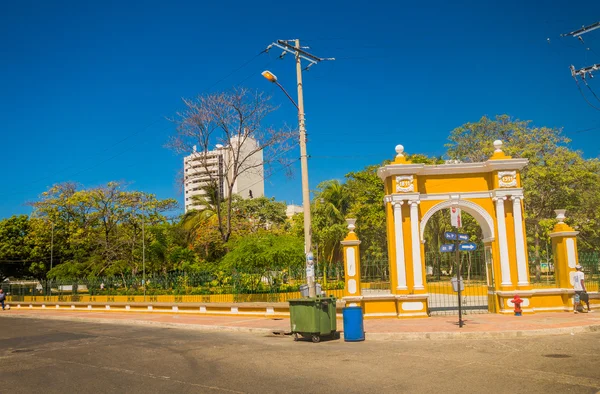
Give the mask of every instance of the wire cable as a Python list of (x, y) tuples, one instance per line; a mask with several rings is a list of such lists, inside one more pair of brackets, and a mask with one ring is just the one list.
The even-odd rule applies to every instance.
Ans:
[(600, 102), (600, 99), (589, 85), (587, 82), (588, 81), (584, 78), (583, 77), (583, 81), (586, 86), (590, 91), (595, 98)]
[(600, 108), (597, 107), (590, 102), (585, 95), (581, 88), (579, 84), (579, 82), (575, 77), (575, 81), (578, 89), (580, 93), (588, 105), (593, 108), (599, 111), (600, 111)]
[(264, 53), (267, 53), (266, 49), (261, 51), (249, 60), (245, 62), (240, 66), (235, 69), (217, 81), (208, 87), (206, 90), (210, 90), (221, 82), (225, 80), (245, 67), (252, 62), (257, 58)]

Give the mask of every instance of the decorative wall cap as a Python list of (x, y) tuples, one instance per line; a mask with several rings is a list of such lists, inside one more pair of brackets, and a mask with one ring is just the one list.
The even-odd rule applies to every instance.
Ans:
[(558, 231), (560, 232), (555, 232), (549, 233), (549, 235), (551, 238), (560, 237), (576, 237), (579, 233), (579, 231)]
[(410, 164), (411, 162), (407, 160), (404, 154), (404, 149), (403, 145), (398, 145), (394, 148), (397, 154), (395, 158), (394, 163), (399, 164)]
[(395, 298), (400, 301), (404, 301), (406, 300), (410, 301), (419, 300), (426, 300), (429, 298), (429, 294), (425, 293), (426, 294), (410, 294), (406, 295), (402, 294), (398, 295), (395, 295)]
[(361, 244), (361, 241), (359, 240), (342, 240), (344, 241), (340, 241), (341, 245), (348, 246), (356, 246)]
[(391, 176), (402, 175), (416, 175), (420, 176), (427, 175), (435, 175), (454, 174), (487, 173), (497, 171), (501, 171), (520, 170), (528, 164), (528, 159), (515, 159), (506, 158), (500, 159), (489, 160), (485, 162), (448, 164), (435, 165), (415, 164), (399, 164), (395, 162), (391, 164), (378, 168), (378, 175), (381, 179), (385, 179)]
[(502, 297), (513, 297), (518, 294), (521, 297), (530, 297), (538, 295), (540, 296), (543, 295), (568, 294), (574, 293), (574, 289), (558, 288), (551, 288), (547, 289), (520, 290), (500, 291), (496, 291), (496, 294)]
[(506, 155), (502, 150), (501, 147), (502, 149), (503, 142), (500, 140), (495, 140), (493, 143), (494, 149), (495, 147), (494, 153), (490, 159), (491, 160), (497, 160), (510, 159), (511, 157)]

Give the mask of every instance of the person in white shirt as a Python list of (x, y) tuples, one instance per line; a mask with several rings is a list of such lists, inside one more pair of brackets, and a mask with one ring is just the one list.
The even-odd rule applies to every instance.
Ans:
[(587, 306), (587, 312), (592, 312), (590, 308), (589, 299), (586, 289), (584, 281), (585, 276), (582, 270), (582, 265), (576, 265), (576, 270), (577, 270), (573, 276), (573, 282), (575, 292), (574, 305), (574, 313), (578, 313), (577, 308), (579, 301), (577, 300), (581, 300), (585, 302)]

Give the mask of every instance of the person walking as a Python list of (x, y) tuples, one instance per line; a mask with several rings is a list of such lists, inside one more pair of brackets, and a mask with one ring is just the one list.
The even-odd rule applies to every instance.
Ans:
[(587, 306), (587, 311), (588, 313), (592, 312), (590, 308), (589, 299), (585, 285), (584, 280), (585, 276), (582, 270), (582, 265), (576, 265), (576, 271), (573, 277), (575, 294), (574, 301), (574, 313), (576, 314), (578, 313), (577, 308), (580, 302), (580, 300), (585, 302)]
[(6, 295), (0, 287), (0, 303), (2, 307), (2, 310), (5, 310), (5, 303)]

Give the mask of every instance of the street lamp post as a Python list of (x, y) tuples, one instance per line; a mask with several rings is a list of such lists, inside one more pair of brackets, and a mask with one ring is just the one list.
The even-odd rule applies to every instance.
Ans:
[(146, 283), (145, 260), (145, 212), (146, 214), (145, 207), (145, 201), (142, 195), (133, 200), (141, 203), (142, 215), (142, 221), (141, 225), (142, 231), (142, 252), (143, 276), (142, 280), (143, 288), (143, 299), (145, 303), (146, 299)]
[[(277, 77), (269, 71), (264, 71), (262, 74), (266, 79), (275, 84), (282, 90), (298, 110), (299, 132), (301, 160), (302, 196), (303, 202), (304, 224), (305, 247), (307, 284), (309, 289), (309, 296), (312, 297), (316, 296), (316, 292), (313, 256), (311, 250), (311, 224), (310, 201), (308, 174), (308, 168), (304, 111), (303, 93), (302, 84), (302, 71), (300, 61), (300, 57), (296, 56), (297, 72), (298, 96), (298, 105), (277, 80)], [(300, 42), (296, 41), (298, 48)]]
[(143, 197), (141, 201), (142, 203), (142, 242), (143, 264), (143, 298), (145, 303), (146, 301), (146, 283), (145, 262), (145, 205)]
[(53, 267), (53, 253), (54, 235), (54, 224), (51, 220), (50, 222), (51, 224), (51, 261), (50, 259), (51, 267), (51, 271)]

